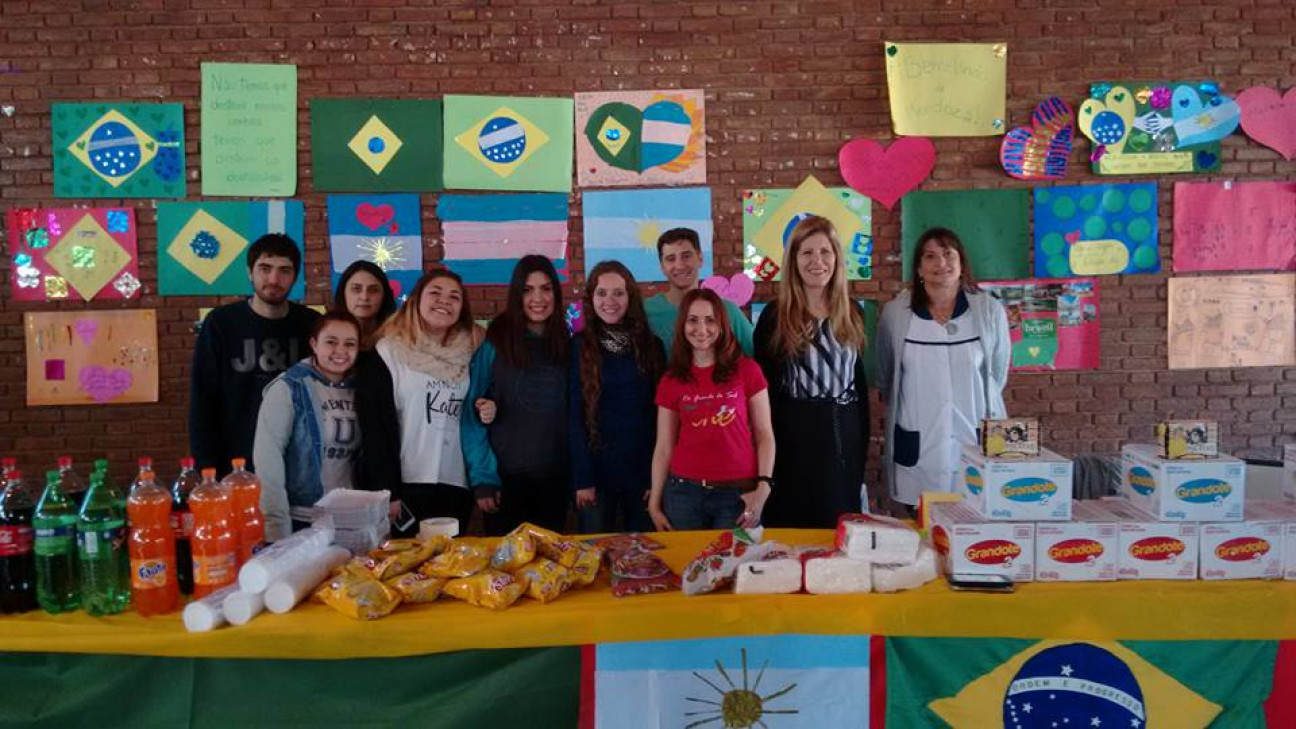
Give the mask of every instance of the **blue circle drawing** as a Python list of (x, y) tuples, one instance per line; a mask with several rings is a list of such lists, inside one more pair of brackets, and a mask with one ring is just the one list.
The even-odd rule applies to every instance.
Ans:
[(605, 133), (605, 138), (610, 141), (614, 142), (618, 141), (622, 137), (622, 133), (620, 129), (611, 128), (613, 129), (608, 129)]
[(1142, 689), (1133, 671), (1121, 658), (1094, 644), (1072, 643), (1052, 647), (1039, 652), (1025, 662), (1009, 684), (1003, 702), (1003, 727), (1016, 729), (1032, 727), (1068, 726), (1083, 729), (1090, 727), (1145, 727), (1149, 719)]
[(518, 161), (525, 151), (527, 142), (525, 130), (517, 120), (507, 117), (494, 117), (483, 126), (478, 136), (478, 145), (481, 152), (489, 161), (499, 164), (508, 164)]
[(220, 242), (215, 236), (206, 231), (201, 231), (194, 236), (189, 245), (192, 251), (198, 258), (211, 260), (218, 256), (220, 249)]
[(368, 141), (367, 147), (369, 151), (374, 154), (381, 154), (386, 148), (386, 142), (381, 137), (375, 136)]
[(1091, 131), (1095, 140), (1104, 145), (1116, 144), (1125, 136), (1126, 126), (1124, 120), (1114, 112), (1103, 111), (1095, 117), (1091, 126)]
[(127, 126), (119, 122), (111, 121), (97, 126), (91, 135), (87, 148), (91, 163), (96, 172), (108, 177), (123, 177), (131, 174), (140, 166), (141, 152), (139, 141)]
[(789, 243), (792, 231), (798, 223), (814, 214), (810, 212), (801, 212), (791, 217), (786, 225), (782, 235), (783, 245), (785, 250)]

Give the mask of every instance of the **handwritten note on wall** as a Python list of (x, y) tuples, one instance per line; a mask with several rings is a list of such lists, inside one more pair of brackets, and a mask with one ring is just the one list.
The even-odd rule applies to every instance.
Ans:
[(1217, 277), (1175, 277), (1169, 279), (1168, 336), (1168, 365), (1172, 369), (1218, 367), (1293, 366), (1296, 360), (1296, 274), (1272, 274)]
[(934, 136), (994, 136), (1006, 133), (1005, 120), (1007, 44), (940, 44), (884, 42), (889, 96), (894, 129), (897, 135)]
[(1296, 182), (1180, 183), (1174, 187), (1174, 256), (1173, 267), (1175, 271), (1211, 271), (1269, 269), (1296, 271)]
[(202, 63), (201, 157), (202, 161), (202, 194), (217, 196), (256, 196), (279, 197), (290, 196), (296, 193), (297, 69), (292, 65)]

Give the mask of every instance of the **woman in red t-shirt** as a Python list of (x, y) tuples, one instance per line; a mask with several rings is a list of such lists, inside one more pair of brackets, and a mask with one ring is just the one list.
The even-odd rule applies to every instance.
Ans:
[(772, 477), (775, 449), (766, 379), (757, 363), (741, 354), (722, 302), (713, 291), (699, 288), (686, 293), (680, 305), (667, 371), (658, 386), (655, 400), (658, 410), (656, 445), (653, 458), (649, 512), (657, 530), (691, 530), (757, 526), (773, 485)]

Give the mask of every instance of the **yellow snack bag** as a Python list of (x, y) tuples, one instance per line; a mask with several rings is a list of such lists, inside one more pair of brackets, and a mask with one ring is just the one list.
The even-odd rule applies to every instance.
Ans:
[(491, 560), (491, 567), (497, 570), (511, 573), (534, 560), (536, 556), (537, 548), (535, 540), (528, 534), (515, 531), (504, 538), (493, 554)]
[(356, 619), (370, 620), (383, 617), (391, 613), (403, 600), (399, 592), (377, 580), (369, 573), (362, 574), (356, 571), (345, 569), (329, 579), (317, 590), (317, 594), (327, 604), (343, 614)]
[(506, 608), (515, 602), (526, 590), (525, 577), (516, 578), (512, 575), (494, 570), (487, 570), (471, 576), (452, 580), (445, 585), (443, 593), (476, 606), (497, 609)]
[(373, 563), (371, 570), (377, 579), (384, 580), (409, 572), (445, 549), (449, 541), (449, 537), (436, 537), (428, 540), (408, 539), (398, 539), (388, 540), (378, 548), (369, 552), (369, 558)]
[(417, 604), (433, 602), (438, 598), (446, 584), (446, 580), (428, 577), (418, 572), (414, 571), (386, 580), (385, 584), (399, 592), (405, 603)]
[(568, 568), (575, 586), (586, 586), (596, 581), (602, 562), (602, 553), (596, 548), (583, 545), (581, 549), (575, 549), (573, 562)]
[(525, 577), (527, 582), (527, 596), (542, 603), (546, 603), (555, 599), (570, 586), (571, 576), (569, 570), (548, 559), (539, 558), (515, 572), (515, 577)]
[(418, 570), (426, 576), (437, 578), (464, 578), (482, 571), (490, 565), (491, 553), (489, 549), (475, 541), (455, 539), (445, 551), (424, 563)]

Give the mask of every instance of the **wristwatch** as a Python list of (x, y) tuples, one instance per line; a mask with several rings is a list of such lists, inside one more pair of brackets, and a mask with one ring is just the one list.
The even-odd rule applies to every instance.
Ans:
[(768, 476), (759, 476), (755, 479), (758, 484), (764, 482), (768, 484), (771, 489), (773, 489), (775, 485), (775, 481), (772, 477)]

